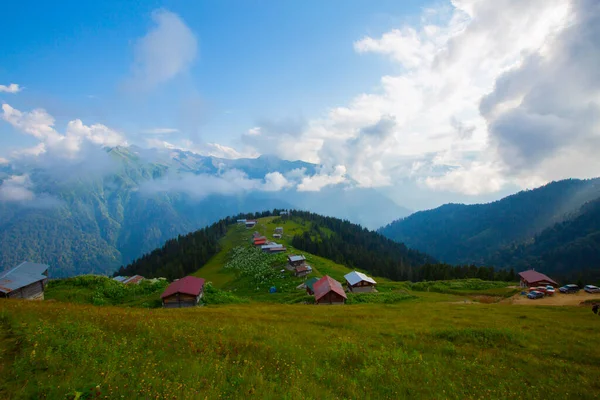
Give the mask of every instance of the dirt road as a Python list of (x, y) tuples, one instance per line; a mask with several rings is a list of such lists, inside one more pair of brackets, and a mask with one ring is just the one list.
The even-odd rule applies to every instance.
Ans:
[(582, 290), (576, 294), (562, 294), (558, 292), (553, 296), (549, 296), (539, 299), (532, 300), (523, 295), (518, 294), (500, 302), (519, 305), (535, 305), (558, 306), (575, 306), (586, 300), (597, 300), (600, 305), (600, 293), (592, 294), (587, 293)]

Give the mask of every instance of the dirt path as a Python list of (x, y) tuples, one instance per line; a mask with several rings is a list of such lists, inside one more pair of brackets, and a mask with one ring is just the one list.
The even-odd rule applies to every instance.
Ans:
[(558, 306), (575, 306), (586, 300), (597, 300), (600, 304), (600, 294), (588, 294), (582, 290), (576, 294), (562, 294), (557, 292), (554, 296), (549, 296), (539, 299), (532, 300), (523, 295), (517, 294), (500, 302), (504, 303), (520, 305), (535, 305)]

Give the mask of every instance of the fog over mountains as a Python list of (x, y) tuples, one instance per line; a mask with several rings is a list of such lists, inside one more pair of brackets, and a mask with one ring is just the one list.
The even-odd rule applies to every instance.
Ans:
[(299, 161), (293, 162), (265, 156), (254, 159), (221, 159), (178, 150), (145, 149), (134, 146), (119, 146), (101, 151), (90, 151), (84, 161), (76, 163), (38, 160), (35, 164), (19, 163), (5, 164), (0, 169), (0, 244), (0, 265), (7, 268), (25, 260), (48, 263), (54, 266), (53, 275), (60, 276), (91, 272), (106, 273), (159, 246), (166, 240), (197, 229), (228, 215), (277, 208), (308, 209), (315, 212), (351, 220), (373, 229), (409, 212), (373, 189), (358, 188), (343, 177), (343, 171), (325, 171), (313, 164)]

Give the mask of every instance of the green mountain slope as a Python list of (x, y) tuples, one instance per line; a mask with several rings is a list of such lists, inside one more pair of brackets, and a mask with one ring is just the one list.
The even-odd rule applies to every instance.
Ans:
[[(319, 192), (296, 192), (290, 189), (277, 192), (243, 190), (220, 194), (211, 189), (211, 183), (220, 173), (233, 169), (250, 179), (263, 179), (267, 173), (276, 171), (284, 174), (297, 170), (310, 174), (315, 173), (315, 165), (299, 161), (291, 162), (272, 157), (262, 157), (255, 159), (225, 160), (181, 151), (163, 152), (138, 148), (131, 146), (100, 150), (99, 161), (91, 160), (89, 164), (40, 166), (14, 165), (0, 167), (0, 185), (11, 176), (27, 176), (36, 199), (29, 202), (0, 202), (0, 270), (10, 268), (25, 260), (50, 264), (53, 277), (69, 276), (85, 273), (113, 273), (115, 269), (160, 246), (173, 237), (186, 234), (230, 215), (256, 210), (279, 208), (311, 208), (342, 217), (355, 216), (357, 222), (378, 226), (393, 215), (404, 214), (405, 210), (376, 192), (359, 188), (331, 187)], [(333, 209), (326, 206), (331, 198), (345, 198), (350, 199), (341, 206)], [(359, 212), (365, 203), (378, 204), (374, 212)]]
[(492, 203), (472, 205), (450, 204), (431, 210), (416, 213), (406, 218), (394, 222), (380, 229), (381, 233), (394, 240), (431, 255), (444, 262), (455, 263), (486, 263), (495, 252), (505, 246), (529, 240), (544, 229), (568, 218), (569, 214), (575, 212), (585, 203), (600, 197), (600, 178), (590, 180), (566, 180), (552, 183), (537, 189), (521, 192)]
[(530, 268), (535, 268), (559, 277), (574, 279), (584, 279), (591, 280), (600, 284), (600, 198), (584, 205), (580, 210), (572, 215), (566, 220), (544, 230), (530, 241), (502, 249), (490, 257), (490, 262), (501, 267), (511, 266), (520, 270)]

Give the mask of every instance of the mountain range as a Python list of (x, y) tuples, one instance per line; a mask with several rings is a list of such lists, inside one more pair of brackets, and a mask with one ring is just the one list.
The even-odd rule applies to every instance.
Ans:
[(432, 210), (418, 212), (387, 225), (378, 231), (385, 236), (431, 255), (441, 261), (453, 264), (485, 264), (519, 270), (535, 268), (561, 276), (570, 277), (583, 273), (587, 276), (600, 265), (600, 179), (579, 180), (570, 179), (551, 183), (537, 189), (523, 191), (491, 203), (471, 205), (457, 204), (447, 204)]
[[(160, 246), (171, 238), (194, 231), (229, 215), (278, 208), (308, 209), (328, 215), (349, 219), (373, 229), (390, 220), (411, 213), (375, 190), (334, 183), (315, 190), (302, 191), (284, 184), (295, 177), (318, 176), (319, 171), (316, 165), (300, 161), (285, 161), (268, 155), (253, 159), (225, 159), (201, 155), (177, 149), (166, 150), (146, 149), (131, 146), (105, 149), (105, 154), (85, 164), (64, 166), (56, 163), (49, 166), (19, 164), (5, 165), (0, 168), (0, 185), (16, 176), (27, 180), (26, 189), (34, 192), (35, 200), (19, 202), (0, 202), (0, 269), (10, 268), (24, 260), (52, 264), (55, 278), (82, 273), (111, 273), (119, 267)], [(372, 204), (368, 209), (363, 204)]]

